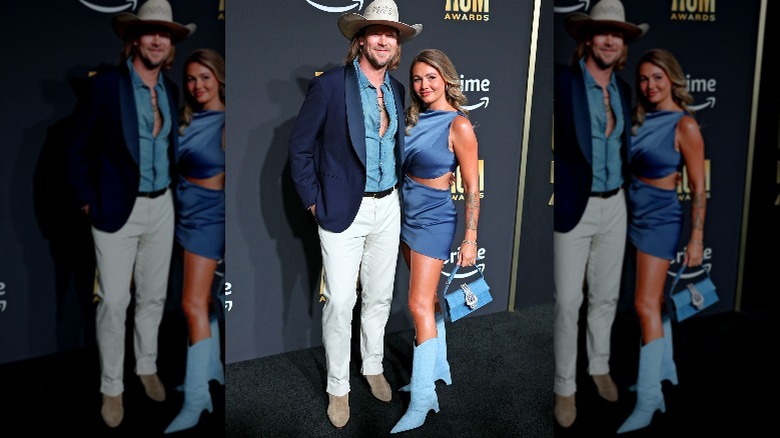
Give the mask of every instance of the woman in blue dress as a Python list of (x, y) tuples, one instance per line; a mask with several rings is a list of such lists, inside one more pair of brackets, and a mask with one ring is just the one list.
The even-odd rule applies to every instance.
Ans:
[(184, 69), (185, 105), (180, 114), (180, 140), (176, 158), (179, 176), (176, 186), (176, 240), (183, 248), (183, 277), (182, 306), (186, 316), (189, 334), (183, 408), (164, 432), (169, 433), (197, 426), (202, 410), (212, 412), (213, 406), (209, 389), (209, 380), (215, 380), (224, 385), (224, 369), (221, 360), (219, 328), (219, 320), (210, 310), (212, 303), (211, 293), (218, 263), (224, 257), (225, 237), (224, 217), (225, 203), (224, 189), (225, 177), (225, 63), (221, 55), (212, 49), (201, 49), (193, 52), (186, 60)]
[(638, 105), (633, 116), (632, 141), (629, 151), (629, 165), (632, 174), (628, 199), (628, 238), (636, 250), (635, 308), (638, 315), (642, 335), (637, 383), (637, 400), (633, 411), (619, 429), (618, 434), (649, 426), (656, 410), (665, 411), (661, 382), (665, 379), (677, 384), (676, 368), (672, 356), (671, 323), (662, 314), (665, 283), (670, 263), (675, 257), (682, 233), (683, 213), (676, 189), (684, 167), (691, 197), (691, 228), (683, 262), (687, 266), (700, 266), (703, 260), (703, 237), (706, 206), (704, 144), (701, 132), (689, 106), (694, 102), (686, 87), (686, 78), (679, 63), (671, 53), (662, 49), (653, 49), (644, 54), (637, 63), (636, 82)]
[(480, 207), (478, 153), (477, 139), (465, 108), (466, 99), (461, 90), (459, 76), (451, 60), (441, 50), (429, 49), (419, 53), (411, 62), (410, 75), (411, 104), (407, 111), (402, 191), (403, 213), (401, 237), (401, 249), (410, 272), (409, 297), (408, 306), (414, 322), (415, 334), (411, 383), (402, 389), (411, 391), (411, 401), (407, 411), (390, 432), (394, 433), (422, 426), (429, 410), (439, 411), (435, 385), (437, 379), (451, 384), (450, 368), (446, 358), (446, 344), (444, 320), (439, 304), (437, 291), (444, 261), (449, 259), (458, 219), (450, 188), (455, 170), (459, 165), (465, 200), (465, 232), (458, 254), (458, 264), (462, 266), (475, 266), (477, 254), (477, 229)]

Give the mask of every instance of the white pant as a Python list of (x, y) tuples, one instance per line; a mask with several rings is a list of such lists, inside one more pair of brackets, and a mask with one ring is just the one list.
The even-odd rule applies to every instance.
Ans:
[(397, 190), (382, 199), (364, 198), (355, 219), (349, 228), (338, 234), (319, 228), (324, 274), (324, 291), (325, 302), (322, 315), (323, 341), (326, 355), (327, 377), (327, 392), (335, 396), (342, 396), (350, 391), (350, 358), (353, 309), (357, 299), (356, 286), (359, 277), (362, 293), (360, 336), (360, 348), (362, 359), (362, 373), (366, 375), (383, 374), (384, 334), (391, 307), (400, 238), (400, 202)]
[(554, 280), (555, 284), (554, 339), (555, 371), (554, 393), (567, 397), (576, 391), (576, 373), (578, 338), (578, 318), (583, 299), (583, 280), (587, 281), (588, 298), (586, 346), (589, 364), (588, 369), (589, 374), (596, 375), (609, 373), (611, 330), (615, 315), (619, 292), (627, 228), (627, 215), (624, 193), (622, 188), (617, 195), (604, 199), (591, 196), (580, 221), (575, 228), (566, 233), (554, 232)]
[(156, 374), (157, 345), (159, 326), (163, 314), (168, 284), (169, 269), (173, 245), (174, 223), (174, 211), (171, 193), (169, 189), (165, 194), (153, 199), (137, 198), (132, 212), (125, 225), (116, 232), (108, 233), (92, 228), (98, 273), (98, 304), (96, 310), (96, 330), (101, 369), (101, 393), (111, 396), (119, 395), (124, 391), (123, 379), (125, 344), (125, 330), (127, 309), (131, 300), (131, 281), (135, 288), (134, 335), (135, 370), (137, 374)]

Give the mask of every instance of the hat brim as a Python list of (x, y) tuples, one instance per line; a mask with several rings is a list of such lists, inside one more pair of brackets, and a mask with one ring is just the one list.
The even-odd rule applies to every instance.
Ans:
[(611, 28), (615, 28), (623, 31), (627, 43), (632, 42), (645, 35), (649, 29), (649, 25), (643, 23), (638, 25), (622, 21), (610, 20), (595, 20), (586, 14), (578, 12), (579, 13), (573, 13), (566, 17), (565, 22), (565, 26), (568, 33), (575, 39), (580, 39), (590, 31), (596, 29)]
[(339, 17), (338, 26), (343, 35), (350, 40), (363, 28), (372, 25), (386, 25), (398, 29), (399, 33), (398, 43), (402, 44), (414, 38), (421, 33), (423, 28), (422, 24), (409, 25), (401, 22), (386, 20), (369, 20), (357, 13), (346, 13)]
[(172, 40), (178, 42), (192, 35), (198, 27), (192, 23), (185, 25), (169, 21), (155, 20), (142, 20), (133, 14), (127, 13), (120, 13), (113, 18), (112, 22), (112, 26), (115, 32), (119, 37), (124, 39), (130, 36), (138, 35), (144, 28), (164, 28), (170, 31)]

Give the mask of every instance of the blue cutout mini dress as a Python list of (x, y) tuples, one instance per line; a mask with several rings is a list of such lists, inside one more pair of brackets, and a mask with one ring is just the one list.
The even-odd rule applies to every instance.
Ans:
[(193, 120), (181, 136), (177, 153), (177, 164), (179, 175), (176, 187), (176, 220), (175, 235), (177, 242), (190, 252), (215, 260), (220, 260), (224, 257), (225, 245), (225, 190), (210, 189), (188, 181), (185, 177), (201, 179), (217, 175), (225, 171), (225, 153), (222, 147), (223, 128), (225, 123), (225, 111), (204, 111), (193, 114)]
[(647, 114), (645, 122), (638, 129), (632, 140), (629, 152), (629, 164), (632, 174), (628, 196), (628, 211), (629, 215), (628, 232), (629, 241), (640, 251), (664, 259), (673, 260), (681, 237), (683, 213), (676, 189), (665, 189), (652, 186), (640, 180), (637, 176), (652, 179), (661, 178), (682, 170), (682, 156), (675, 148), (675, 135), (678, 122), (687, 113), (680, 111), (656, 111)]
[(457, 223), (457, 212), (453, 202), (450, 189), (440, 189), (431, 187), (413, 180), (409, 175), (425, 179), (433, 179), (454, 171), (457, 167), (457, 162), (454, 152), (449, 149), (449, 134), (451, 122), (461, 113), (453, 111), (427, 110), (419, 115), (419, 121), (410, 131), (405, 143), (404, 164), (404, 177), (401, 191), (403, 212), (401, 239), (414, 251), (433, 258), (444, 260), (449, 259)]

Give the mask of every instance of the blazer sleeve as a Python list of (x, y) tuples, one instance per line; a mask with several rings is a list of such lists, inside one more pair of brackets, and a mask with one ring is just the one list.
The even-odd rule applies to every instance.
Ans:
[(326, 97), (321, 82), (318, 78), (314, 78), (310, 83), (308, 91), (294, 124), (288, 146), (289, 157), (292, 179), (305, 209), (316, 203), (317, 198), (320, 188), (316, 170), (317, 151), (321, 144), (321, 138), (320, 133), (325, 123), (326, 111)]

